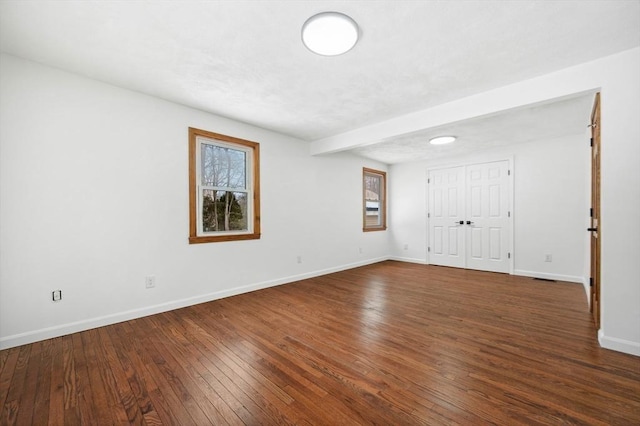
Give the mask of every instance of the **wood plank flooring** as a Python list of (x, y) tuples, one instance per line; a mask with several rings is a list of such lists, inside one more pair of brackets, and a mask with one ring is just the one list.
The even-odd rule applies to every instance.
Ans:
[(582, 285), (555, 283), (505, 275), (388, 261), (19, 347), (0, 351), (0, 425), (107, 425), (111, 424), (186, 425), (372, 425), (519, 425), (640, 425), (640, 358), (599, 348)]

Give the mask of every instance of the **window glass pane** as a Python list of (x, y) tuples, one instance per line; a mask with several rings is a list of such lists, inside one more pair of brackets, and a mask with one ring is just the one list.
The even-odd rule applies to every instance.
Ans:
[(201, 184), (207, 186), (235, 188), (246, 188), (246, 153), (243, 151), (227, 147), (201, 143)]
[(380, 201), (370, 201), (366, 200), (366, 221), (365, 226), (376, 226), (381, 225), (380, 206)]
[(248, 230), (247, 208), (248, 193), (243, 192), (219, 191), (204, 189), (202, 196), (202, 220), (203, 232), (232, 231), (244, 231)]
[(366, 200), (379, 201), (380, 199), (381, 179), (379, 176), (365, 175), (365, 196)]

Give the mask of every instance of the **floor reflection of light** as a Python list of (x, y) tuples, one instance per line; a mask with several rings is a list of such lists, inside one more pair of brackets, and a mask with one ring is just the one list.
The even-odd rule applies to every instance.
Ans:
[(378, 340), (381, 335), (379, 328), (384, 323), (386, 315), (386, 284), (373, 281), (368, 283), (366, 288), (361, 309), (361, 331), (364, 338)]

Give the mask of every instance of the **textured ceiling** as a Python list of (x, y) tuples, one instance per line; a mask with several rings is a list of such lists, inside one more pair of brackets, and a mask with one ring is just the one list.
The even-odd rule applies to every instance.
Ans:
[[(382, 142), (353, 149), (355, 154), (390, 164), (412, 161), (431, 160), (463, 156), (472, 152), (481, 151), (496, 147), (562, 137), (570, 135), (587, 135), (594, 98), (593, 94), (587, 94), (538, 105), (534, 105), (487, 116), (479, 117), (398, 136)], [(457, 137), (455, 143), (435, 146), (428, 143), (429, 139), (442, 135), (453, 135)]]
[[(316, 140), (605, 56), (640, 45), (640, 1), (502, 1), (161, 1), (0, 1), (0, 49), (5, 52), (120, 86), (311, 141)], [(362, 37), (354, 49), (340, 57), (323, 57), (309, 52), (301, 42), (300, 27), (312, 14), (329, 10), (345, 12), (359, 23)]]

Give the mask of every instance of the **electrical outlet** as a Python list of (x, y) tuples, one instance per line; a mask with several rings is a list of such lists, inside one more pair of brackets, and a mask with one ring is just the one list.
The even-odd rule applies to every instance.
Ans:
[(545, 257), (545, 262), (552, 262), (552, 255), (550, 254), (546, 254)]
[(358, 250), (359, 254), (363, 254), (363, 248), (361, 247), (360, 246)]
[(56, 291), (52, 291), (52, 300), (55, 302), (61, 301), (62, 297), (62, 291), (60, 290), (54, 290)]
[(156, 280), (155, 276), (146, 276), (145, 279), (145, 286), (147, 289), (152, 288), (154, 288), (156, 285)]
[(404, 244), (403, 248), (404, 250), (408, 250), (408, 246), (409, 248), (408, 244)]
[(301, 256), (297, 256), (297, 263), (300, 264), (302, 263), (302, 258)]

